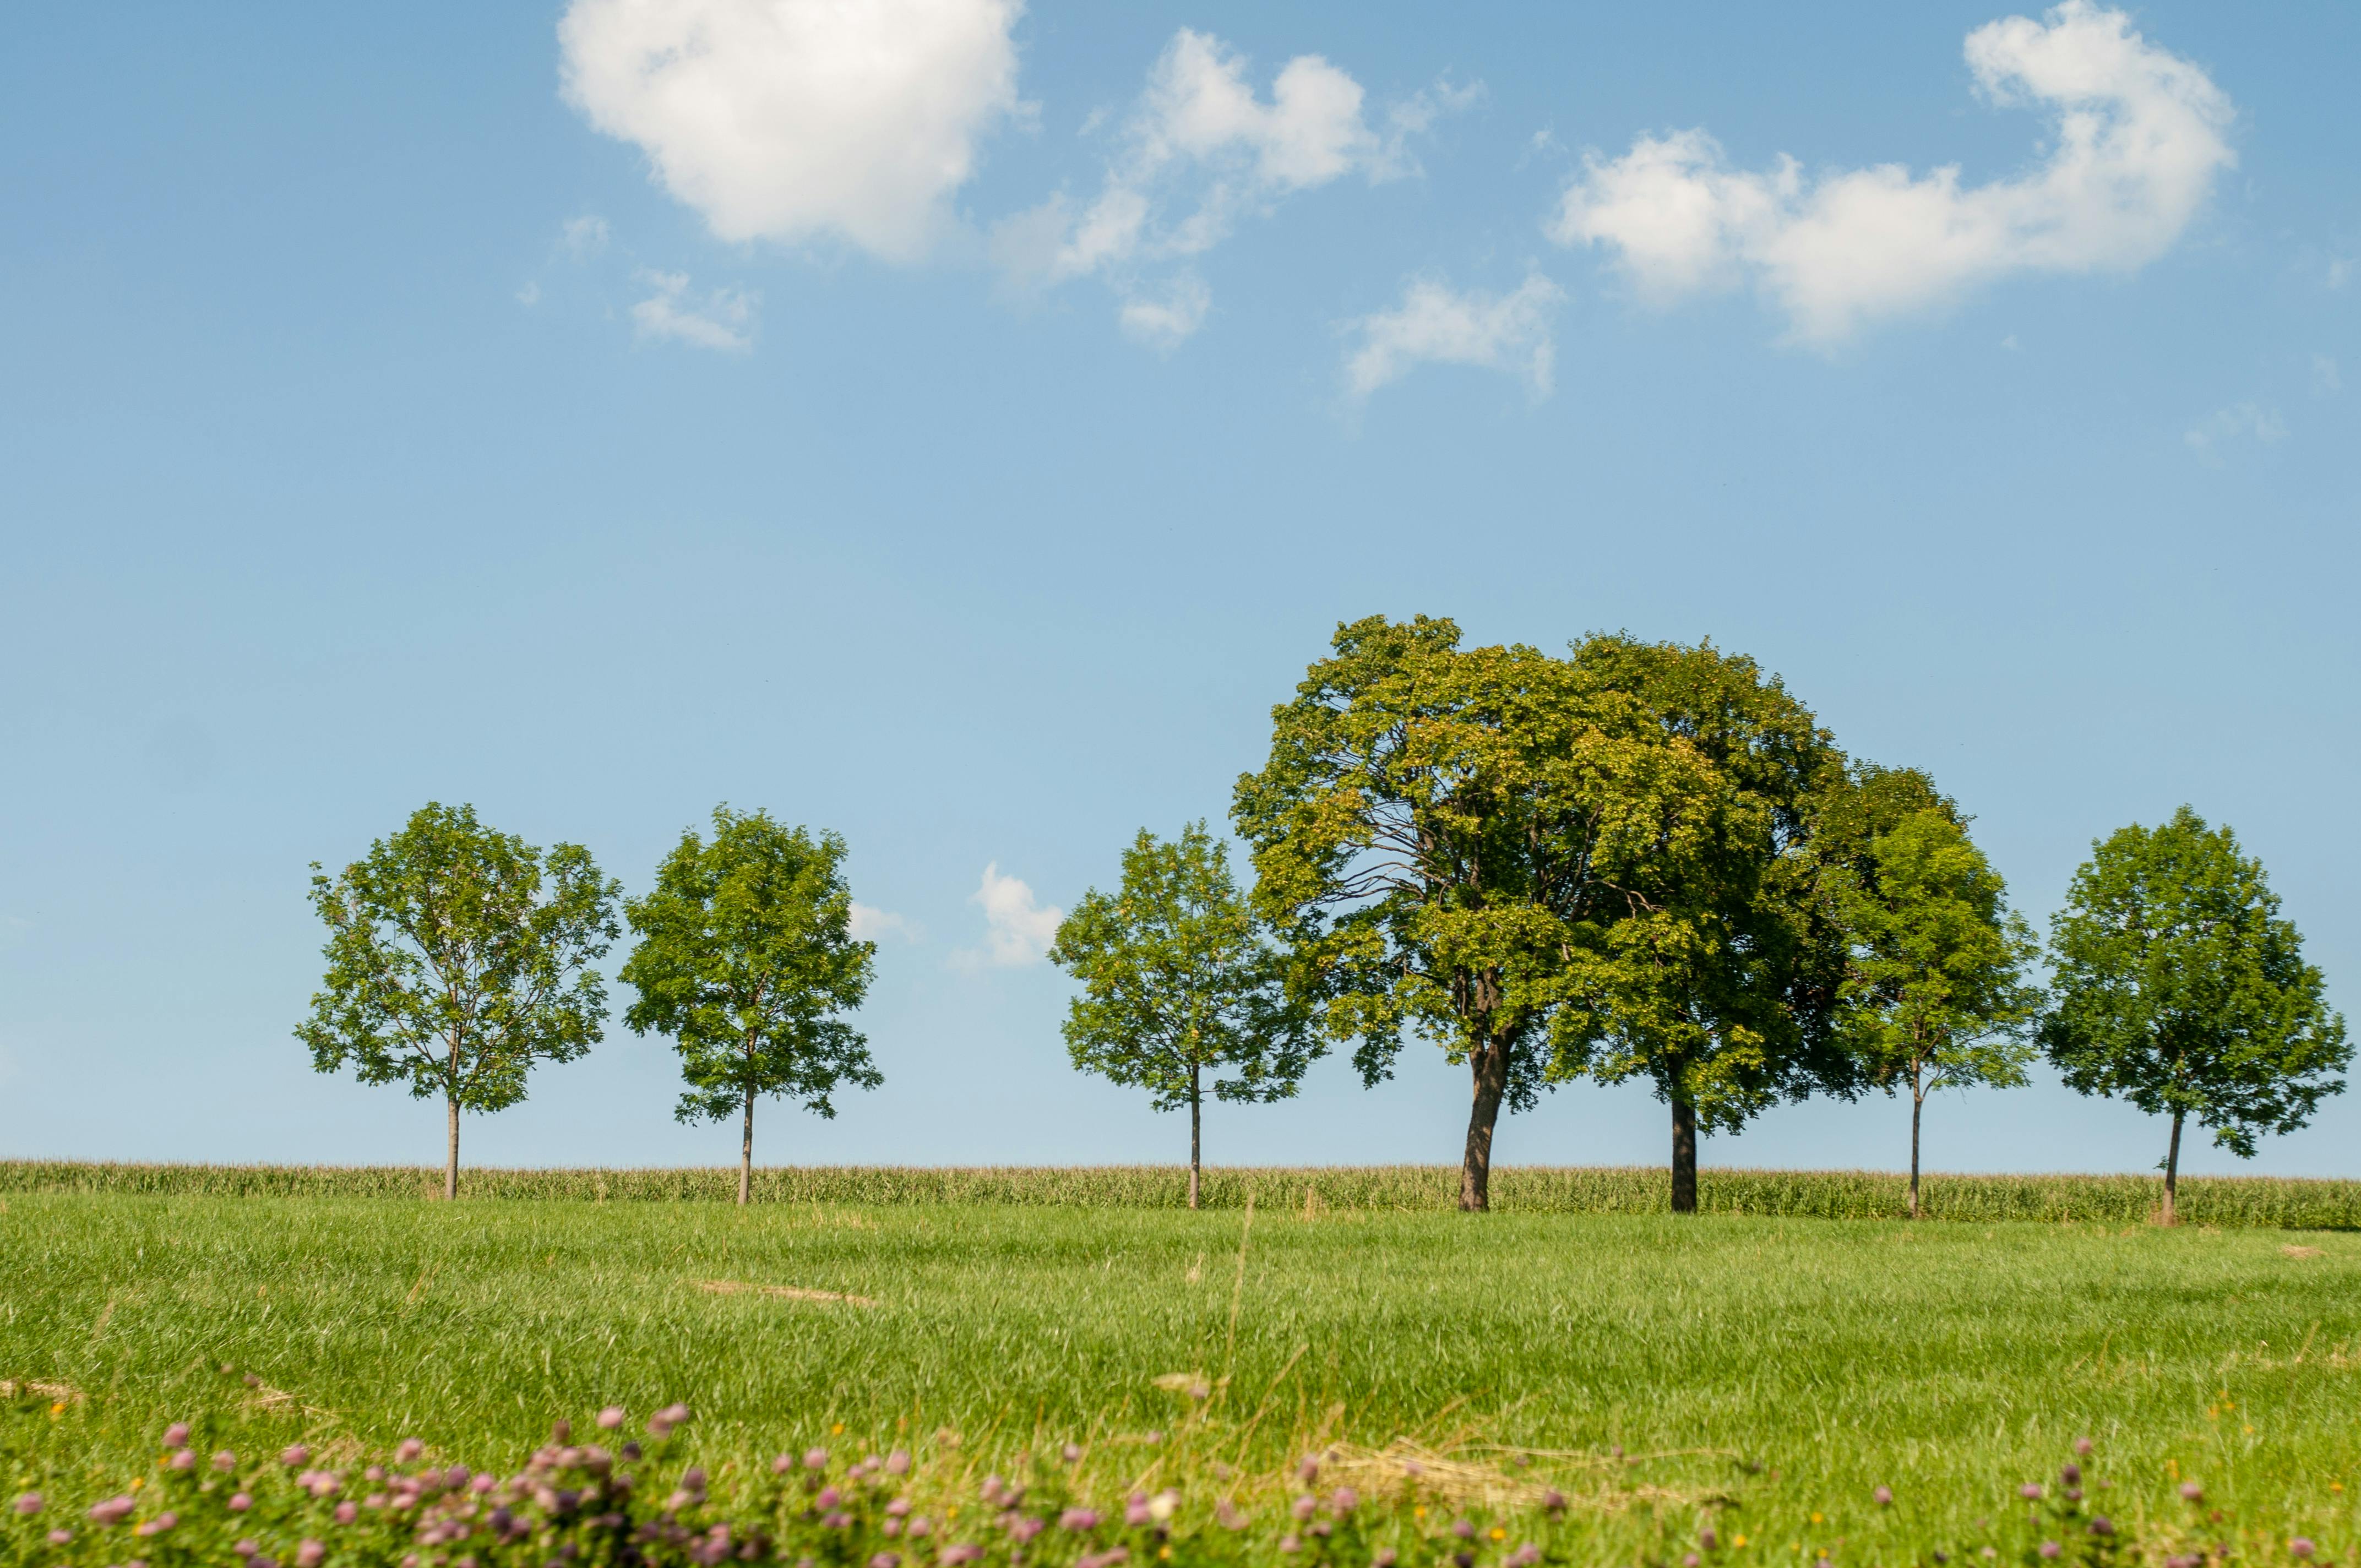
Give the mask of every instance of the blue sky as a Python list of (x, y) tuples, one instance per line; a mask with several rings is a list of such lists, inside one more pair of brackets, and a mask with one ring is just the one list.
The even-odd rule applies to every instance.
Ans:
[[(1857, 756), (1927, 767), (1967, 807), (2021, 909), (2044, 922), (2092, 837), (2190, 802), (2259, 852), (2345, 1006), (2360, 963), (2353, 581), (2361, 477), (2361, 169), (2349, 78), (2361, 14), (2338, 6), (1639, 8), (1038, 5), (905, 0), (849, 22), (806, 0), (584, 1), (566, 7), (36, 6), (15, 16), (0, 79), (0, 1154), (152, 1158), (434, 1160), (440, 1108), (315, 1075), (291, 1036), (320, 970), (306, 863), (340, 864), (433, 797), (538, 841), (579, 840), (631, 888), (719, 799), (842, 832), (883, 946), (865, 1025), (888, 1083), (826, 1125), (781, 1107), (758, 1120), (758, 1158), (941, 1162), (1178, 1159), (1186, 1128), (1065, 1066), (1062, 977), (1033, 958), (1046, 915), (1114, 872), (1130, 834), (1213, 817), (1268, 743), (1268, 717), (1343, 618), (1450, 614), (1476, 639), (1556, 647), (1593, 628), (1720, 642), (1778, 670)], [(616, 1027), (588, 1060), (538, 1076), (527, 1104), (467, 1125), (466, 1157), (486, 1163), (726, 1162), (735, 1133), (674, 1125), (669, 1050)], [(1374, 1093), (1332, 1058), (1292, 1105), (1213, 1113), (1214, 1160), (1452, 1160), (1465, 1125), (1466, 1081), (1426, 1049)], [(2048, 1085), (1938, 1102), (1927, 1135), (1936, 1169), (2147, 1168), (2163, 1130)], [(1665, 1114), (1644, 1092), (1581, 1086), (1502, 1128), (1506, 1162), (1662, 1161)], [(1791, 1106), (1705, 1148), (1708, 1163), (1899, 1166), (1906, 1105)], [(2361, 1177), (2361, 1102), (2345, 1097), (2246, 1169)]]

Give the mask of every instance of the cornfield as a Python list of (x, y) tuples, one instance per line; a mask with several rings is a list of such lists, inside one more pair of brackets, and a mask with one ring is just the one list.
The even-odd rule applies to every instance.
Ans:
[[(1185, 1206), (1186, 1171), (1175, 1166), (1109, 1167), (780, 1167), (754, 1172), (757, 1201), (873, 1205), (955, 1204), (1101, 1209), (1171, 1209)], [(243, 1197), (286, 1196), (429, 1200), (440, 1196), (440, 1169), (416, 1167), (313, 1167), (0, 1161), (0, 1193), (59, 1192)], [(2161, 1188), (2155, 1177), (2066, 1175), (1935, 1175), (1924, 1182), (1924, 1211), (1932, 1221), (2137, 1223), (2155, 1217)], [(1459, 1173), (1448, 1166), (1208, 1168), (1202, 1200), (1211, 1209), (1241, 1209), (1251, 1193), (1261, 1209), (1430, 1212), (1454, 1207)], [(1853, 1220), (1902, 1218), (1907, 1207), (1904, 1179), (1877, 1171), (1700, 1170), (1699, 1208), (1708, 1213)], [(462, 1170), (462, 1198), (649, 1203), (720, 1202), (735, 1198), (734, 1168), (520, 1169), (482, 1168)], [(2239, 1177), (2183, 1179), (2179, 1197), (2183, 1220), (2198, 1226), (2361, 1230), (2361, 1181)], [(1511, 1213), (1662, 1213), (1669, 1205), (1669, 1173), (1654, 1168), (1500, 1167), (1491, 1174), (1492, 1207)]]

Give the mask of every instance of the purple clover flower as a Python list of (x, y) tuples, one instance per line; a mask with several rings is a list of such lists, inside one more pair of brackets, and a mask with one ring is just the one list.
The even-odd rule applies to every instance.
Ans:
[(2061, 1554), (2062, 1549), (2060, 1543), (2053, 1541), (2041, 1541), (2037, 1549), (2039, 1556), (2046, 1560), (2058, 1558)]
[(168, 1427), (163, 1436), (163, 1445), (168, 1448), (177, 1449), (184, 1446), (188, 1442), (192, 1429), (187, 1422), (176, 1421)]
[(233, 1452), (225, 1450), (216, 1453), (212, 1458), (211, 1463), (213, 1469), (218, 1473), (228, 1474), (236, 1468), (236, 1459)]
[(41, 1513), (46, 1502), (38, 1492), (27, 1492), (18, 1496), (14, 1502), (14, 1510), (18, 1516), (28, 1517)]
[(1070, 1508), (1061, 1513), (1058, 1521), (1060, 1528), (1072, 1532), (1084, 1532), (1096, 1529), (1101, 1522), (1101, 1517), (1096, 1510), (1084, 1508)]
[(1894, 1495), (1890, 1487), (1881, 1484), (1872, 1491), (1872, 1499), (1879, 1507), (1889, 1507), (1893, 1503)]
[(2309, 1560), (2316, 1551), (2315, 1543), (2308, 1538), (2298, 1537), (2292, 1539), (2289, 1544), (2290, 1553), (2300, 1560)]

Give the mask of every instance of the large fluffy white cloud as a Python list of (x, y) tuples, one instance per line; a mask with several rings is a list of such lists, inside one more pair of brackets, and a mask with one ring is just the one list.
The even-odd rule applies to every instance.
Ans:
[(1550, 319), (1565, 295), (1553, 282), (1537, 273), (1508, 294), (1461, 293), (1438, 281), (1424, 279), (1410, 283), (1399, 306), (1350, 322), (1346, 328), (1358, 342), (1347, 354), (1344, 373), (1347, 393), (1359, 400), (1403, 376), (1421, 362), (1456, 364), (1499, 370), (1523, 378), (1536, 399), (1551, 390), (1555, 350)]
[(1968, 35), (1964, 55), (1982, 92), (1996, 104), (2040, 106), (2052, 115), (2054, 139), (2038, 164), (2016, 178), (1968, 186), (1955, 165), (1916, 175), (1896, 163), (1810, 176), (1791, 158), (1763, 172), (1730, 170), (1715, 140), (1700, 128), (1638, 139), (1622, 159), (1593, 159), (1566, 190), (1548, 232), (1562, 244), (1607, 246), (1641, 291), (1660, 301), (1755, 279), (1786, 312), (1798, 339), (1824, 345), (1843, 339), (1867, 322), (1940, 303), (1976, 283), (2015, 271), (2130, 271), (2161, 256), (2183, 233), (2235, 156), (2226, 139), (2234, 106), (2201, 69), (2143, 38), (2124, 13), (2070, 0), (2037, 21), (2021, 16), (1993, 22)]
[(1210, 299), (1202, 282), (1189, 275), (1144, 282), (1143, 272), (1201, 255), (1229, 236), (1242, 216), (1268, 211), (1282, 198), (1356, 174), (1375, 182), (1417, 170), (1406, 145), (1442, 112), (1471, 102), (1478, 89), (1438, 88), (1394, 104), (1373, 125), (1361, 84), (1320, 55), (1299, 55), (1278, 70), (1266, 98), (1248, 79), (1248, 60), (1215, 37), (1183, 27), (1152, 67), (1141, 98), (1121, 127), (1098, 194), (1085, 205), (1060, 195), (999, 226), (994, 247), (1011, 273), (1033, 282), (1052, 283), (1095, 274), (1109, 277), (1124, 298), (1121, 319), (1135, 337), (1165, 347), (1188, 336), (1204, 318)]
[(564, 95), (599, 130), (642, 147), (665, 189), (703, 215), (716, 236), (732, 241), (839, 236), (888, 259), (910, 259), (924, 251), (944, 224), (947, 201), (973, 170), (978, 139), (1016, 105), (1016, 59), (1010, 33), (1021, 7), (1016, 0), (574, 0), (559, 24)]

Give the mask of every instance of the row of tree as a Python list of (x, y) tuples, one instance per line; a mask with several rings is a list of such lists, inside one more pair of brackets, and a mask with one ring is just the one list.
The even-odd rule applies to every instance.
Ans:
[[(495, 1112), (523, 1100), (532, 1066), (576, 1059), (601, 1038), (608, 1001), (597, 963), (619, 937), (620, 883), (603, 877), (585, 848), (562, 842), (544, 851), (479, 823), (472, 808), (431, 803), (333, 880), (313, 865), (312, 903), (330, 929), (325, 979), (298, 1035), (324, 1073), (352, 1065), (365, 1084), (398, 1083), (446, 1105), (445, 1197), (456, 1198), (461, 1111)], [(837, 1089), (882, 1083), (863, 1037), (839, 1015), (860, 1006), (873, 974), (875, 944), (853, 938), (842, 839), (721, 806), (714, 811), (710, 841), (689, 830), (657, 869), (653, 892), (620, 905), (637, 942), (619, 973), (638, 992), (624, 1019), (635, 1032), (664, 1034), (676, 1045), (687, 1087), (675, 1109), (681, 1122), (742, 1117), (739, 1202), (750, 1201), (754, 1102), (765, 1095), (787, 1095), (830, 1117)]]
[[(1275, 718), (1269, 760), (1237, 782), (1231, 820), (1253, 855), (1249, 893), (1202, 821), (1168, 843), (1143, 830), (1124, 858), (1117, 892), (1089, 892), (1061, 925), (1049, 956), (1082, 981), (1064, 1028), (1073, 1063), (1190, 1111), (1190, 1204), (1197, 1203), (1203, 1102), (1282, 1100), (1329, 1050), (1347, 1047), (1366, 1084), (1389, 1078), (1408, 1036), (1428, 1039), (1471, 1076), (1459, 1203), (1484, 1210), (1499, 1117), (1572, 1080), (1647, 1081), (1671, 1108), (1673, 1209), (1694, 1211), (1699, 1131), (1736, 1129), (1783, 1099), (1907, 1090), (1912, 1108), (1910, 1209), (1918, 1211), (1919, 1124), (1927, 1094), (1946, 1086), (2018, 1084), (2044, 1048), (2070, 1085), (2170, 1117), (2164, 1205), (2171, 1217), (2184, 1123), (2193, 1119), (2235, 1153), (2305, 1122), (2350, 1060), (2343, 1025), (2257, 862), (2185, 807), (2160, 828), (2126, 828), (2095, 847), (2051, 927), (2047, 990), (2031, 978), (2040, 951), (1955, 806), (1923, 773), (1852, 762), (1779, 680), (1719, 650), (1594, 635), (1555, 657), (1521, 646), (1466, 649), (1447, 620), (1346, 624)], [(741, 1202), (750, 1196), (754, 1102), (780, 1094), (831, 1117), (837, 1091), (882, 1081), (862, 1036), (844, 1019), (866, 996), (875, 947), (852, 936), (841, 839), (719, 806), (709, 839), (686, 832), (644, 898), (625, 901), (579, 845), (540, 850), (478, 823), (471, 808), (430, 805), (334, 879), (313, 867), (313, 902), (330, 929), (325, 981), (299, 1033), (318, 1068), (445, 1100), (447, 1195), (456, 1196), (460, 1114), (521, 1101), (533, 1063), (575, 1058), (600, 1037), (607, 1000), (597, 963), (630, 925), (628, 1025), (674, 1041), (686, 1082), (678, 1119), (741, 1119)]]
[(2031, 978), (2039, 949), (1957, 808), (1922, 772), (1850, 762), (1805, 706), (1750, 660), (1716, 650), (1594, 635), (1558, 658), (1521, 646), (1466, 649), (1449, 620), (1346, 624), (1275, 719), (1268, 762), (1237, 783), (1231, 818), (1253, 854), (1254, 889), (1243, 895), (1202, 822), (1168, 843), (1140, 833), (1114, 894), (1091, 892), (1063, 924), (1050, 955), (1082, 981), (1064, 1029), (1074, 1062), (1191, 1111), (1191, 1202), (1195, 1203), (1203, 1100), (1270, 1101), (1292, 1095), (1311, 1060), (1345, 1046), (1367, 1084), (1390, 1077), (1407, 1034), (1429, 1039), (1471, 1076), (1459, 1204), (1484, 1210), (1499, 1117), (1562, 1082), (1645, 1080), (1671, 1109), (1673, 1209), (1694, 1212), (1699, 1130), (1734, 1130), (1783, 1099), (1907, 1091), (1911, 1104), (1911, 1212), (1919, 1209), (1919, 1126), (1927, 1094), (1946, 1086), (2019, 1084), (2042, 1049), (2070, 1085), (2169, 1117), (2164, 1215), (2171, 1220), (2184, 1123), (2194, 1120), (2243, 1157), (2261, 1135), (2301, 1126), (2350, 1060), (2343, 1026), (2257, 862), (2185, 806), (2160, 828), (2126, 828), (2096, 845), (2051, 927), (2048, 991)]

